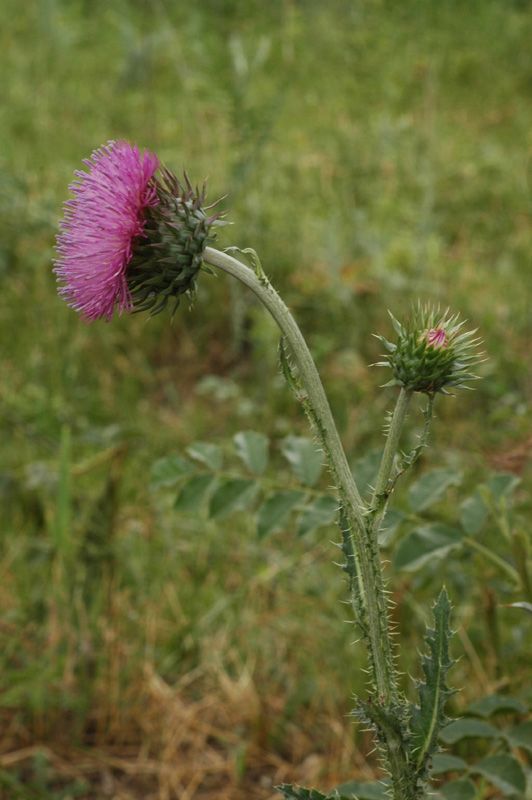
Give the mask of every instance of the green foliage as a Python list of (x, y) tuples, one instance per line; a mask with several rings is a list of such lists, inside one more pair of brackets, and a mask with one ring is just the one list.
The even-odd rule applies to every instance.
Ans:
[(394, 567), (408, 571), (415, 571), (420, 569), (429, 562), (433, 563), (438, 560), (447, 557), (452, 550), (458, 548), (462, 543), (463, 535), (460, 530), (441, 523), (433, 523), (414, 530), (401, 540), (394, 554)]
[(460, 483), (460, 475), (456, 470), (444, 469), (437, 469), (424, 473), (410, 488), (408, 494), (409, 503), (411, 508), (414, 512), (422, 512), (426, 510), (441, 499), (449, 487)]
[[(475, 530), (462, 518), (464, 532), (516, 570), (526, 561), (513, 542), (520, 529), (528, 533), (526, 442), (529, 432), (530, 246), (525, 172), (530, 124), (528, 49), (532, 28), (527, 3), (475, 0), (471, 3), (375, 2), (244, 3), (206, 4), (42, 0), (26, 3), (2, 0), (0, 14), (3, 99), (0, 117), (0, 334), (2, 345), (0, 485), (2, 594), (0, 637), (1, 694), (16, 721), (3, 730), (50, 743), (67, 739), (90, 750), (97, 715), (100, 750), (126, 740), (131, 751), (161, 753), (144, 723), (121, 729), (127, 698), (147, 669), (173, 686), (185, 675), (209, 674), (214, 644), (220, 661), (215, 670), (234, 676), (238, 659), (255, 664), (250, 677), (285, 709), (284, 723), (268, 740), (295, 770), (307, 753), (290, 747), (300, 726), (312, 752), (334, 754), (338, 743), (327, 724), (315, 726), (316, 715), (345, 715), (344, 696), (365, 687), (360, 654), (349, 627), (338, 625), (339, 592), (326, 531), (287, 543), (284, 536), (261, 541), (252, 535), (256, 512), (208, 519), (208, 491), (201, 512), (173, 510), (172, 503), (188, 480), (208, 466), (180, 455), (192, 440), (219, 441), (236, 430), (258, 427), (275, 440), (305, 430), (298, 409), (287, 396), (270, 353), (278, 335), (247, 300), (243, 304), (243, 349), (235, 354), (228, 345), (232, 306), (224, 283), (202, 275), (194, 314), (183, 307), (170, 326), (165, 314), (150, 321), (128, 316), (110, 325), (84, 326), (58, 299), (49, 267), (55, 230), (68, 181), (84, 156), (107, 138), (127, 137), (156, 150), (171, 167), (185, 165), (194, 181), (209, 175), (211, 197), (227, 192), (232, 227), (225, 241), (253, 245), (310, 339), (353, 461), (382, 445), (379, 432), (389, 393), (376, 394), (377, 375), (367, 368), (379, 351), (367, 333), (384, 329), (386, 307), (403, 308), (416, 293), (452, 304), (481, 329), (490, 358), (477, 391), (438, 410), (437, 437), (442, 447), (433, 465), (462, 473), (463, 481), (418, 515), (398, 486), (392, 511), (403, 514), (384, 541), (389, 554), (412, 531), (437, 522), (455, 528), (462, 498), (481, 497)], [(444, 578), (470, 642), (454, 672), (465, 705), (482, 691), (471, 657), (481, 661), (488, 682), (519, 694), (525, 682), (529, 621), (525, 585), (463, 538), (463, 545), (413, 571), (390, 569), (402, 639), (401, 669), (413, 673), (424, 607)], [(56, 611), (55, 526), (58, 520), (77, 556), (67, 582), (74, 585), (74, 602)], [(265, 494), (298, 489), (273, 446)], [(286, 531), (297, 531), (322, 495), (320, 481), (286, 519)], [(522, 473), (523, 487), (498, 495), (502, 483), (485, 481), (490, 464)], [(115, 498), (108, 504), (110, 450), (117, 444), (127, 446)], [(29, 771), (10, 766), (6, 796), (30, 796)], [(77, 561), (84, 551), (101, 559), (84, 602), (78, 580), (87, 567)], [(455, 745), (469, 761), (479, 759), (482, 746), (502, 747), (501, 739), (465, 739)], [(70, 428), (70, 483), (60, 479), (61, 428)], [(262, 727), (268, 707), (230, 732), (247, 740)], [(228, 447), (220, 480), (256, 478), (240, 468), (231, 475)], [(49, 775), (40, 794), (48, 800), (61, 794)], [(258, 773), (252, 769), (243, 786), (219, 791), (236, 797)], [(187, 475), (165, 454), (174, 451), (186, 464)], [(486, 611), (490, 591), (494, 599), (495, 628)], [(148, 775), (140, 796), (158, 792)], [(294, 576), (294, 563), (312, 563)], [(110, 675), (117, 681), (98, 696)], [(509, 522), (509, 540), (498, 524)]]
[[(487, 695), (469, 705), (465, 711), (467, 716), (452, 722), (441, 731), (439, 738), (441, 743), (458, 748), (460, 753), (466, 755), (476, 752), (482, 739), (489, 747), (488, 754), (470, 764), (462, 757), (445, 753), (436, 754), (433, 758), (431, 772), (433, 778), (446, 774), (460, 774), (459, 778), (445, 782), (440, 788), (441, 797), (450, 800), (491, 797), (493, 787), (505, 796), (519, 798), (525, 795), (526, 777), (522, 763), (512, 752), (518, 748), (530, 749), (532, 744), (532, 723), (524, 722), (508, 727), (508, 720), (527, 712), (521, 700), (510, 695)], [(485, 722), (486, 718), (497, 719), (499, 724)], [(477, 746), (473, 751), (470, 744), (471, 739)], [(490, 788), (482, 789), (486, 782)]]
[(428, 630), (425, 640), (429, 650), (428, 654), (422, 656), (421, 662), (424, 680), (419, 686), (419, 705), (413, 707), (410, 723), (411, 738), (410, 749), (417, 779), (422, 781), (426, 778), (430, 758), (437, 750), (438, 735), (448, 720), (445, 713), (445, 706), (451, 692), (446, 683), (447, 673), (453, 663), (449, 653), (449, 639), (451, 635), (450, 623), (451, 605), (446, 590), (442, 589), (433, 609), (434, 628)]
[[(322, 458), (311, 439), (300, 436), (287, 436), (280, 443), (279, 450), (293, 474), (295, 481), (280, 479), (277, 466), (272, 475), (264, 474), (269, 464), (270, 440), (263, 434), (250, 430), (236, 433), (227, 447), (198, 441), (186, 449), (189, 459), (174, 454), (154, 462), (151, 471), (151, 486), (156, 491), (178, 490), (173, 506), (177, 512), (194, 513), (205, 510), (210, 518), (218, 518), (255, 508), (257, 536), (263, 537), (277, 531), (290, 529), (294, 511), (299, 515), (294, 529), (300, 537), (310, 534), (320, 528), (329, 526), (334, 522), (338, 507), (337, 499), (325, 492), (319, 492), (314, 488), (322, 472)], [(244, 473), (238, 471), (240, 467), (229, 464), (224, 468), (224, 454), (227, 459), (236, 457), (246, 469)]]

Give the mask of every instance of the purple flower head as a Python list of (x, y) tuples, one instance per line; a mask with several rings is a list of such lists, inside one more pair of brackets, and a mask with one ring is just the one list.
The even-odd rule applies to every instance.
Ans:
[(143, 237), (146, 210), (158, 204), (157, 190), (152, 178), (159, 165), (158, 157), (149, 151), (141, 153), (138, 148), (124, 141), (111, 141), (97, 150), (84, 162), (88, 170), (76, 172), (76, 179), (69, 188), (74, 197), (66, 202), (56, 246), (58, 255), (54, 270), (61, 284), (60, 295), (89, 322), (103, 317), (110, 321), (116, 306), (119, 312), (132, 310), (132, 301), (126, 278), (126, 271), (132, 257), (134, 240)]
[(446, 332), (443, 328), (439, 327), (428, 330), (425, 335), (425, 338), (428, 345), (435, 348), (443, 348), (447, 346), (447, 336)]

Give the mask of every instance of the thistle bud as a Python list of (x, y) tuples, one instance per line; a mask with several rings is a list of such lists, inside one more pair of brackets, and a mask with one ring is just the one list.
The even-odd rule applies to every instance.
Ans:
[(413, 311), (409, 320), (403, 325), (390, 314), (397, 337), (397, 342), (391, 342), (381, 336), (377, 336), (386, 349), (385, 359), (377, 365), (391, 367), (394, 376), (385, 386), (398, 385), (410, 390), (433, 395), (438, 392), (448, 393), (449, 388), (468, 388), (466, 382), (477, 378), (470, 370), (483, 359), (477, 350), (481, 340), (475, 337), (476, 330), (463, 332), (464, 321), (460, 321), (458, 315), (451, 315), (448, 310), (442, 314), (438, 308), (424, 307), (418, 305)]

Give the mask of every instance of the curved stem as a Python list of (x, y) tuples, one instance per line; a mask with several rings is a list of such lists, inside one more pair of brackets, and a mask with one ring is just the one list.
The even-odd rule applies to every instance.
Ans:
[(379, 701), (388, 706), (397, 702), (397, 682), (393, 660), (381, 566), (377, 546), (371, 539), (366, 521), (367, 510), (350, 469), (319, 374), (303, 335), (287, 307), (261, 271), (256, 272), (226, 253), (207, 247), (203, 258), (209, 264), (231, 275), (246, 285), (258, 297), (277, 323), (291, 350), (305, 394), (304, 400), (310, 409), (316, 431), (329, 462), (338, 490), (343, 512), (346, 516), (349, 529), (347, 535), (352, 538), (353, 579), (359, 595), (353, 602), (355, 612), (368, 644), (369, 657)]

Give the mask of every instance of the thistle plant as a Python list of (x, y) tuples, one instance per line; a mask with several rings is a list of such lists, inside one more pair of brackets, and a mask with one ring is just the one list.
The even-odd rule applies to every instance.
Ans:
[[(391, 368), (392, 378), (386, 385), (400, 388), (386, 433), (386, 440), (377, 476), (369, 501), (364, 501), (353, 476), (314, 360), (294, 317), (271, 284), (254, 251), (231, 248), (223, 252), (212, 247), (221, 215), (205, 204), (205, 189), (195, 189), (187, 177), (181, 183), (154, 155), (124, 142), (110, 142), (86, 160), (87, 172), (77, 172), (58, 238), (55, 271), (61, 284), (60, 293), (89, 323), (101, 318), (110, 320), (114, 312), (148, 311), (157, 314), (171, 302), (174, 312), (183, 296), (192, 296), (201, 273), (221, 272), (240, 282), (258, 298), (281, 330), (279, 350), (282, 371), (308, 417), (318, 447), (325, 456), (336, 491), (344, 570), (348, 578), (349, 596), (355, 620), (367, 650), (370, 681), (367, 695), (358, 699), (353, 715), (371, 728), (389, 778), (386, 789), (393, 800), (419, 800), (427, 796), (432, 757), (438, 750), (438, 733), (446, 723), (447, 673), (453, 662), (449, 653), (451, 604), (444, 588), (433, 606), (434, 625), (427, 633), (417, 703), (407, 699), (400, 688), (397, 661), (400, 649), (391, 637), (388, 598), (379, 550), (379, 535), (390, 496), (399, 478), (414, 463), (426, 445), (436, 396), (465, 386), (475, 377), (472, 371), (479, 360), (478, 340), (453, 313), (418, 304), (404, 324), (391, 317), (396, 341), (379, 337), (386, 351), (381, 365)], [(415, 392), (426, 396), (423, 431), (416, 447), (408, 453), (401, 450), (403, 427)], [(285, 785), (278, 788), (286, 798), (341, 798), (337, 792), (327, 796), (316, 791)], [(233, 254), (249, 255), (251, 267)]]

